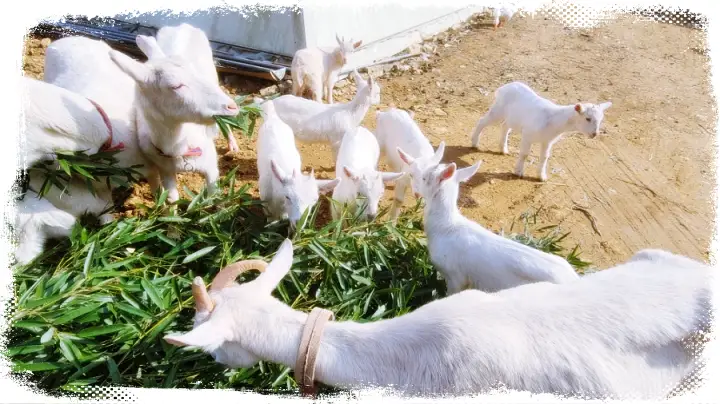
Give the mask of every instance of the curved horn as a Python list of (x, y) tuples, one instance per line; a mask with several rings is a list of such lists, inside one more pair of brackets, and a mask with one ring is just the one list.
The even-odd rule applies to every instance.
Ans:
[(192, 285), (192, 291), (193, 297), (195, 301), (196, 311), (199, 312), (206, 311), (210, 312), (214, 309), (214, 304), (212, 300), (209, 295), (205, 285), (201, 277), (200, 276), (194, 278)]
[(263, 273), (268, 265), (265, 261), (259, 260), (245, 260), (227, 266), (220, 271), (215, 277), (212, 282), (210, 290), (213, 291), (217, 291), (232, 285), (240, 274), (249, 270), (255, 269)]

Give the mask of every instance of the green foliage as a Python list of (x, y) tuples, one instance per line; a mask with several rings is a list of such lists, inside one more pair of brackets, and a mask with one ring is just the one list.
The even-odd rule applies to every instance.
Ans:
[(260, 106), (253, 102), (248, 103), (249, 95), (236, 97), (235, 100), (239, 107), (239, 113), (234, 117), (230, 117), (216, 116), (215, 119), (223, 135), (227, 140), (231, 134), (233, 129), (239, 130), (248, 137), (250, 137), (254, 131), (256, 124), (257, 118), (261, 116), (262, 111)]
[(121, 151), (105, 151), (89, 155), (83, 151), (67, 151), (55, 150), (56, 160), (43, 160), (28, 168), (28, 174), (37, 173), (42, 175), (45, 179), (39, 190), (35, 190), (41, 197), (45, 196), (53, 185), (62, 191), (69, 194), (68, 185), (72, 179), (84, 182), (90, 192), (94, 195), (96, 191), (94, 181), (104, 182), (107, 187), (128, 187), (137, 182), (142, 177), (137, 170), (142, 166), (120, 167), (115, 155)]

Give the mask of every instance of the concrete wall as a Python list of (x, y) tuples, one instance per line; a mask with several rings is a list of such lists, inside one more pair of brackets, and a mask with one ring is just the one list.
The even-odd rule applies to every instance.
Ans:
[(332, 46), (336, 45), (335, 34), (356, 40), (363, 39), (363, 46), (349, 58), (345, 71), (389, 57), (428, 36), (432, 35), (466, 19), (475, 12), (482, 11), (483, 7), (432, 6), (412, 7), (395, 4), (388, 4), (369, 7), (353, 7), (349, 4), (330, 4), (326, 6), (308, 6), (299, 11), (266, 11), (244, 16), (238, 11), (212, 9), (188, 15), (174, 15), (169, 12), (137, 15), (117, 15), (117, 19), (158, 27), (185, 22), (204, 30), (210, 39), (232, 44), (280, 54), (292, 57), (296, 50), (309, 46)]
[(421, 42), (425, 37), (433, 35), (465, 20), (475, 13), (483, 11), (484, 7), (476, 6), (413, 6), (390, 3), (388, 4), (353, 8), (349, 4), (307, 7), (303, 8), (303, 16), (307, 46), (332, 46), (336, 44), (335, 34), (356, 40), (363, 39), (363, 45), (349, 59), (344, 71), (349, 71), (356, 67), (366, 65), (378, 60), (388, 58), (406, 48), (411, 44)]
[(113, 17), (120, 20), (138, 23), (159, 28), (166, 25), (176, 25), (185, 22), (203, 30), (211, 40), (237, 45), (288, 56), (293, 56), (296, 50), (305, 47), (305, 38), (302, 21), (302, 13), (288, 10), (283, 12), (262, 11), (246, 17), (237, 11), (211, 10), (199, 11), (190, 15), (179, 15), (166, 12), (120, 15)]

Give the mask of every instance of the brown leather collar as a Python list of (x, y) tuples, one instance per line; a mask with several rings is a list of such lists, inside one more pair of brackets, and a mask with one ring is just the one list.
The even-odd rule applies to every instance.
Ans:
[(334, 320), (334, 314), (328, 310), (316, 307), (311, 311), (305, 324), (298, 352), (294, 373), (295, 379), (300, 388), (300, 391), (303, 396), (316, 395), (317, 389), (314, 382), (316, 361), (321, 339), (325, 326), (328, 321)]
[(109, 136), (105, 143), (101, 146), (100, 151), (109, 151), (120, 150), (124, 149), (124, 143), (122, 142), (115, 146), (112, 146), (113, 134), (113, 129), (110, 120), (108, 116), (104, 110), (98, 103), (91, 99), (87, 98), (89, 102), (93, 105), (100, 114), (108, 130)]

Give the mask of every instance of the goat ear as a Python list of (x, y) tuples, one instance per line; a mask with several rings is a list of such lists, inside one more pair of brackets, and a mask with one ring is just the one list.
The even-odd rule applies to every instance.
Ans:
[(336, 40), (339, 45), (342, 46), (344, 45), (343, 42), (336, 33)]
[(612, 102), (608, 101), (600, 104), (599, 107), (603, 112), (612, 106)]
[(471, 178), (477, 172), (479, 168), (483, 161), (478, 161), (472, 166), (461, 169), (456, 170), (457, 174), (455, 179), (459, 182), (465, 182)]
[(456, 171), (457, 167), (455, 163), (453, 162), (448, 165), (439, 173), (438, 178), (438, 183), (442, 183), (442, 182), (451, 178), (452, 178)]
[(270, 295), (290, 270), (293, 260), (293, 247), (292, 243), (289, 239), (285, 239), (277, 251), (275, 255), (265, 270), (253, 283), (257, 283), (260, 291)]
[(359, 48), (362, 44), (363, 41), (361, 40), (357, 42), (356, 41), (353, 45), (354, 50), (355, 49)]
[(318, 186), (318, 190), (320, 194), (326, 194), (330, 192), (335, 189), (337, 185), (341, 182), (341, 178), (336, 178), (332, 180), (318, 180), (317, 182)]
[(390, 183), (399, 179), (405, 175), (405, 173), (403, 172), (395, 173), (397, 172), (383, 172), (382, 174), (381, 172), (382, 181), (386, 184)]
[(443, 140), (439, 145), (431, 159), (429, 164), (432, 165), (436, 165), (440, 163), (441, 162), (444, 155), (445, 146), (445, 142)]
[(155, 38), (150, 36), (140, 35), (136, 35), (136, 43), (142, 52), (146, 55), (149, 60), (160, 57), (166, 57), (163, 51), (158, 44)]
[(151, 69), (146, 65), (135, 60), (121, 52), (110, 49), (109, 54), (112, 61), (125, 73), (138, 83), (145, 83), (149, 81), (151, 73)]
[(287, 178), (285, 172), (279, 167), (275, 161), (276, 160), (272, 160), (270, 162), (271, 164), (271, 168), (274, 176), (281, 182), (285, 182)]
[(225, 341), (224, 332), (212, 319), (203, 323), (186, 333), (182, 334), (176, 334), (166, 335), (163, 339), (170, 344), (181, 347), (186, 346), (198, 347), (207, 351), (212, 351), (221, 345)]
[(579, 103), (575, 105), (575, 110), (576, 112), (581, 114), (584, 113), (584, 108), (581, 103), (580, 105)]
[(408, 165), (412, 165), (415, 160), (415, 159), (406, 153), (399, 147), (397, 147), (397, 152), (401, 160), (407, 164)]
[(352, 180), (354, 181), (358, 179), (358, 176), (350, 169), (346, 166), (343, 166), (343, 170), (344, 174)]

